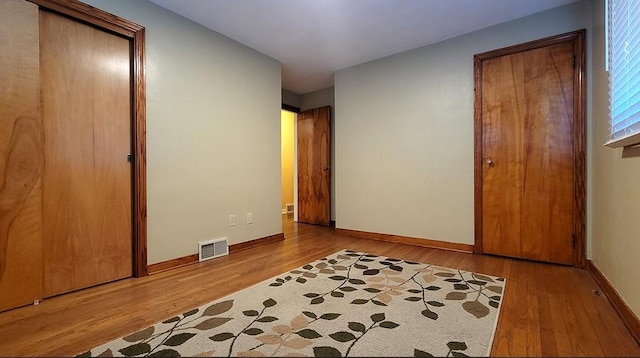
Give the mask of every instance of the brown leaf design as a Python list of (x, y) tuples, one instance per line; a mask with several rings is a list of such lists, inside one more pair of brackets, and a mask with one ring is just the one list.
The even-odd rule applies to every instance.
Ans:
[(196, 333), (180, 333), (173, 336), (172, 336), (163, 343), (165, 345), (175, 347), (175, 346), (179, 346), (183, 344), (198, 334)]
[(455, 276), (455, 274), (454, 273), (446, 272), (439, 272), (435, 273), (436, 276), (450, 278)]
[(307, 327), (309, 323), (304, 315), (300, 314), (301, 315), (296, 316), (290, 323), (291, 328), (296, 331), (301, 329)]
[(203, 316), (213, 316), (221, 314), (230, 310), (233, 306), (233, 300), (228, 300), (226, 301), (220, 302), (212, 305), (206, 308), (202, 315)]
[(367, 278), (368, 283), (369, 282), (381, 282), (385, 280), (385, 278), (380, 276), (375, 276), (377, 277), (373, 277)]
[(427, 274), (421, 277), (425, 283), (430, 283), (435, 282), (438, 278), (433, 274)]
[(389, 280), (394, 282), (403, 283), (407, 281), (407, 280), (401, 277), (389, 277)]
[(448, 293), (445, 298), (447, 300), (464, 300), (467, 298), (467, 294), (466, 292), (454, 291)]
[(283, 341), (281, 335), (268, 334), (266, 335), (262, 335), (254, 338), (266, 345), (272, 345), (281, 344)]
[(272, 326), (271, 330), (280, 335), (291, 333), (293, 331), (291, 327), (287, 325), (277, 325), (273, 327)]
[(332, 269), (322, 269), (318, 271), (321, 273), (326, 274), (333, 274), (336, 272)]
[(226, 323), (231, 320), (233, 319), (231, 318), (213, 317), (215, 318), (210, 318), (200, 323), (193, 328), (195, 328), (199, 330), (209, 330), (220, 326)]
[(316, 278), (317, 276), (317, 274), (309, 272), (304, 272), (303, 275), (304, 277), (311, 278)]
[(503, 288), (499, 286), (486, 286), (485, 288), (493, 292), (498, 294), (502, 294), (503, 290)]
[(209, 351), (199, 353), (196, 355), (194, 356), (197, 357), (211, 357), (215, 356), (215, 354), (216, 350), (214, 349)]
[(392, 297), (389, 294), (385, 293), (381, 293), (376, 296), (376, 297), (382, 302), (386, 304), (390, 303), (392, 301)]
[(317, 264), (316, 263), (315, 267), (320, 269), (324, 269), (324, 268), (328, 267), (328, 264), (324, 262), (321, 262)]
[(151, 337), (155, 331), (155, 327), (154, 326), (150, 326), (145, 329), (142, 330), (125, 337), (122, 339), (128, 342), (133, 343), (147, 339)]
[(475, 273), (473, 273), (472, 276), (473, 277), (478, 280), (489, 282), (495, 282), (492, 278), (488, 277), (488, 276)]
[(263, 353), (257, 350), (254, 350), (250, 351), (239, 352), (238, 355), (238, 356), (247, 357), (263, 357), (267, 356)]
[(346, 271), (348, 270), (347, 267), (338, 265), (334, 266), (333, 265), (333, 269), (337, 271)]
[(312, 344), (312, 341), (303, 338), (299, 338), (297, 337), (292, 339), (291, 339), (284, 342), (283, 345), (284, 346), (295, 349), (300, 349), (305, 348), (311, 344)]
[(478, 301), (467, 301), (462, 304), (462, 307), (468, 312), (477, 318), (482, 318), (488, 315), (490, 312), (489, 308), (480, 302)]

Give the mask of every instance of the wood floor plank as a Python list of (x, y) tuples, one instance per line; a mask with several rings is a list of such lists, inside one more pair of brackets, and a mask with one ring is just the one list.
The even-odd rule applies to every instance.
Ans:
[(343, 249), (351, 249), (504, 277), (508, 280), (492, 351), (493, 356), (640, 356), (640, 349), (604, 296), (592, 293), (597, 287), (588, 272), (568, 267), (518, 260), (409, 246), (337, 235), (329, 228), (298, 224), (285, 216), (283, 227), (286, 240), (245, 250), (212, 260), (136, 279), (127, 279), (47, 299), (38, 306), (28, 306), (0, 313), (0, 356), (70, 356), (173, 316)]

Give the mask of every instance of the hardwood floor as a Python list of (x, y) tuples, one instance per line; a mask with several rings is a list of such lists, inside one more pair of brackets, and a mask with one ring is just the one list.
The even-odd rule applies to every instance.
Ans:
[(137, 279), (127, 279), (47, 299), (37, 306), (29, 306), (0, 313), (0, 356), (70, 356), (211, 301), (342, 249), (351, 249), (505, 277), (507, 281), (505, 294), (492, 352), (495, 356), (640, 356), (640, 348), (631, 336), (605, 297), (593, 292), (599, 289), (587, 271), (567, 267), (488, 256), (483, 256), (347, 237), (335, 234), (333, 229), (293, 223), (289, 218), (283, 223), (286, 240), (237, 252), (225, 257)]

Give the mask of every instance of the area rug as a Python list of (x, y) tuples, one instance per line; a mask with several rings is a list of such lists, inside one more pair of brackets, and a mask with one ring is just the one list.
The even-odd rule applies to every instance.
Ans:
[(344, 250), (211, 303), (189, 311), (137, 332), (95, 348), (78, 356), (330, 356), (334, 357), (361, 356), (425, 357), (430, 356), (489, 356), (505, 283), (503, 278), (348, 250)]

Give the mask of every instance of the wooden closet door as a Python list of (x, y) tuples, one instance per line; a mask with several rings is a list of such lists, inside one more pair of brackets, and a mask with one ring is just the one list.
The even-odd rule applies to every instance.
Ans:
[(330, 226), (331, 174), (330, 131), (330, 106), (304, 111), (298, 114), (297, 121), (298, 165), (298, 222), (312, 224)]
[(0, 311), (27, 304), (41, 298), (42, 288), (41, 204), (42, 135), (39, 105), (38, 10), (36, 5), (20, 0), (1, 0), (0, 5)]
[(126, 156), (131, 152), (131, 77), (130, 42), (126, 39), (74, 20), (45, 11), (40, 11), (40, 45), (42, 104), (45, 144), (45, 161), (43, 183), (44, 292), (45, 297), (132, 276), (132, 208), (131, 168)]

